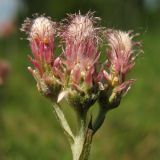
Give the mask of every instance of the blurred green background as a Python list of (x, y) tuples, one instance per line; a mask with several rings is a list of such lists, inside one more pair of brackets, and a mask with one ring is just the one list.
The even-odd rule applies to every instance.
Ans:
[(13, 33), (6, 36), (0, 37), (0, 58), (8, 60), (11, 65), (11, 70), (8, 78), (4, 85), (0, 87), (0, 160), (71, 160), (71, 154), (68, 142), (59, 125), (53, 113), (51, 105), (47, 100), (38, 93), (35, 85), (35, 81), (27, 70), (27, 66), (30, 65), (27, 56), (30, 52), (28, 42), (20, 39), (23, 35), (18, 31), (26, 16), (30, 17), (34, 13), (45, 13), (57, 21), (65, 17), (67, 13), (74, 13), (80, 11), (84, 14), (89, 10), (96, 11), (95, 15), (102, 18), (102, 25), (110, 28), (114, 28), (124, 30), (128, 30), (132, 29), (136, 32), (140, 33), (139, 39), (143, 41), (144, 54), (140, 56), (133, 71), (129, 76), (138, 79), (129, 92), (122, 101), (120, 107), (108, 113), (105, 123), (95, 136), (93, 141), (90, 160), (95, 160), (148, 160), (160, 160), (160, 107), (159, 103), (160, 89), (160, 0), (57, 0), (26, 0), (21, 7), (21, 11), (17, 15), (16, 21), (14, 21), (15, 28)]

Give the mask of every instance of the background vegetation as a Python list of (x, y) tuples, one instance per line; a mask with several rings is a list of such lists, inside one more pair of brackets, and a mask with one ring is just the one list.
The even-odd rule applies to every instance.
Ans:
[(109, 159), (116, 160), (159, 160), (160, 156), (160, 129), (159, 125), (160, 119), (160, 109), (159, 105), (160, 87), (160, 9), (157, 2), (154, 8), (150, 5), (146, 6), (148, 0), (87, 0), (62, 0), (56, 1), (44, 0), (28, 0), (25, 4), (25, 12), (20, 13), (17, 20), (17, 32), (11, 36), (7, 38), (0, 39), (0, 57), (8, 60), (12, 66), (10, 74), (7, 81), (4, 86), (0, 86), (0, 160), (71, 160), (71, 155), (67, 141), (53, 113), (52, 108), (49, 102), (37, 92), (34, 80), (26, 68), (30, 63), (26, 57), (30, 52), (27, 41), (21, 41), (19, 37), (24, 37), (19, 31), (20, 26), (26, 16), (31, 16), (34, 12), (45, 13), (50, 16), (55, 20), (59, 20), (65, 17), (67, 13), (81, 12), (85, 13), (89, 10), (96, 11), (95, 15), (102, 18), (102, 24), (107, 27), (112, 27), (118, 29), (127, 30), (132, 29), (141, 34), (139, 38), (143, 41), (144, 54), (137, 60), (136, 66), (130, 76), (137, 79), (136, 83), (133, 86), (118, 108), (108, 113), (106, 120), (103, 126), (96, 135), (94, 139), (91, 154), (91, 160), (105, 160)]

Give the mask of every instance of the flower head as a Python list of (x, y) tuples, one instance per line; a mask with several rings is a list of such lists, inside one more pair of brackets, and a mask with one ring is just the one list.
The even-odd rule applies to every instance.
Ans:
[(60, 87), (59, 80), (59, 72), (57, 68), (60, 66), (60, 59), (54, 59), (54, 38), (56, 31), (55, 23), (49, 18), (44, 16), (39, 16), (41, 17), (37, 17), (32, 20), (32, 19), (27, 18), (22, 26), (21, 30), (26, 32), (28, 36), (28, 41), (29, 39), (31, 49), (34, 57), (33, 58), (29, 56), (29, 57), (35, 68), (36, 69), (32, 69), (31, 67), (28, 68), (29, 70), (33, 75), (37, 82), (37, 86), (40, 92), (41, 92), (46, 95), (54, 94), (51, 92), (55, 91), (54, 96), (57, 91)]
[(95, 71), (94, 67), (96, 62), (97, 62), (99, 56), (98, 49), (98, 28), (94, 27), (95, 21), (91, 14), (89, 13), (85, 15), (81, 15), (80, 13), (78, 14), (70, 15), (69, 17), (68, 24), (64, 26), (65, 30), (65, 32), (63, 28), (60, 35), (64, 41), (65, 47), (64, 49), (65, 63), (67, 70), (71, 71), (71, 82), (76, 83), (74, 84), (79, 84), (81, 80), (85, 81), (88, 85), (91, 85), (93, 80), (93, 76)]
[(70, 103), (77, 107), (82, 109), (83, 107), (87, 108), (96, 101), (96, 86), (95, 81), (97, 73), (96, 70), (96, 65), (99, 58), (99, 50), (98, 52), (99, 44), (99, 31), (100, 29), (96, 27), (96, 20), (91, 13), (87, 13), (86, 15), (82, 15), (79, 13), (80, 14), (69, 15), (68, 20), (67, 18), (67, 23), (63, 23), (59, 32), (59, 35), (63, 44), (63, 52), (62, 54), (63, 58), (62, 63), (65, 69), (66, 74), (65, 79), (62, 83), (66, 84), (62, 92), (59, 97), (61, 97), (58, 99), (62, 99), (62, 97), (67, 95), (68, 99)]
[(130, 34), (132, 33), (130, 32), (125, 32), (117, 30), (108, 30), (106, 33), (106, 37), (108, 42), (109, 48), (107, 52), (108, 59), (107, 62), (107, 70), (103, 70), (103, 74), (109, 85), (115, 89), (112, 90), (117, 93), (123, 95), (127, 92), (134, 80), (129, 80), (125, 81), (126, 76), (128, 72), (132, 69), (135, 63), (135, 61), (136, 55), (137, 57), (135, 46), (139, 43), (134, 42), (133, 39), (134, 36)]

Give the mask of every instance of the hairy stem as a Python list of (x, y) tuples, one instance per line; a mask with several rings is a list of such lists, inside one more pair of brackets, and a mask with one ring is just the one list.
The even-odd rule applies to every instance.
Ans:
[(79, 125), (80, 125), (77, 135), (75, 137), (74, 142), (71, 146), (73, 158), (73, 160), (79, 160), (79, 158), (82, 152), (85, 139), (85, 120), (81, 119), (80, 120)]
[(86, 123), (86, 114), (82, 114), (84, 115), (78, 115), (78, 117), (79, 125), (80, 125), (78, 133), (76, 137), (75, 142), (72, 146), (71, 149), (72, 147), (73, 160), (88, 160), (90, 151), (91, 145), (93, 134), (93, 130), (89, 128), (87, 124)]
[(92, 129), (90, 129), (86, 123), (86, 116), (85, 114), (81, 115), (77, 115), (78, 123), (78, 131), (76, 135), (73, 135), (73, 133), (66, 119), (62, 109), (60, 105), (56, 103), (56, 105), (54, 102), (53, 106), (56, 116), (69, 140), (72, 152), (73, 160), (88, 160), (90, 151), (93, 134), (94, 133)]

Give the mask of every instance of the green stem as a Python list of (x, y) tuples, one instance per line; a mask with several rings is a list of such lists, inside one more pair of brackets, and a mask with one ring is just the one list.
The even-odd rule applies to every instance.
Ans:
[(105, 119), (107, 110), (101, 107), (100, 107), (98, 115), (93, 125), (93, 129), (94, 135), (97, 131), (102, 125)]
[(91, 147), (92, 140), (93, 136), (93, 130), (92, 130), (88, 128), (85, 135), (85, 140), (83, 145), (83, 149), (81, 154), (79, 160), (88, 160), (89, 158)]
[(76, 137), (75, 138), (75, 142), (72, 146), (71, 149), (72, 147), (73, 160), (88, 160), (91, 146), (92, 139), (93, 133), (94, 132), (90, 129), (89, 129), (87, 124), (86, 121), (87, 118), (85, 113), (81, 114), (80, 115), (77, 111), (77, 118), (79, 126), (78, 129), (78, 133)]
[(54, 102), (53, 106), (55, 113), (59, 122), (60, 122), (61, 126), (66, 134), (69, 140), (71, 147), (73, 158), (73, 160), (88, 160), (90, 151), (93, 134), (93, 130), (88, 128), (87, 124), (86, 123), (86, 114), (77, 115), (78, 119), (79, 126), (78, 128), (78, 132), (76, 136), (74, 136), (68, 123), (62, 110), (60, 105), (56, 103), (56, 105)]

